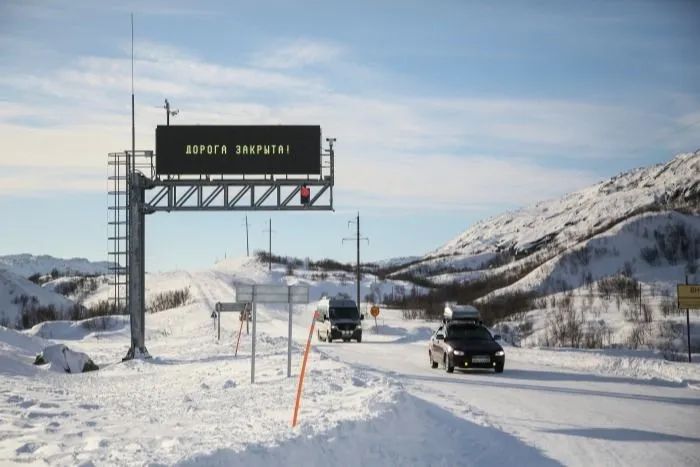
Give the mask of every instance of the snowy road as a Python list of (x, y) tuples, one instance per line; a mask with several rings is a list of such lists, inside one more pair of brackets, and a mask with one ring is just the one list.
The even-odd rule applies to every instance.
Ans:
[(605, 377), (534, 365), (523, 361), (507, 360), (505, 373), (476, 372), (447, 374), (441, 369), (429, 368), (425, 341), (395, 343), (382, 336), (375, 336), (366, 331), (363, 343), (316, 343), (316, 348), (341, 361), (387, 373), (398, 379), (410, 393), (441, 406), (468, 420), (496, 427), (520, 439), (566, 465), (673, 466), (700, 466), (700, 392), (674, 382), (615, 377)]

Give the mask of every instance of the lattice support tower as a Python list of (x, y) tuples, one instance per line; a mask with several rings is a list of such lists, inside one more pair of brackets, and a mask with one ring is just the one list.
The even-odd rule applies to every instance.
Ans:
[(109, 304), (118, 312), (126, 309), (128, 298), (128, 276), (127, 272), (128, 250), (128, 216), (129, 198), (128, 200), (130, 164), (129, 152), (108, 153), (108, 164), (110, 171), (108, 178), (108, 249), (109, 270), (111, 277), (109, 281), (110, 289)]

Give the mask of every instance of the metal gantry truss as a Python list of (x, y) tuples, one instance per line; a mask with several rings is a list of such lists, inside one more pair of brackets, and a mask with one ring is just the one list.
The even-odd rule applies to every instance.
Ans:
[[(332, 179), (322, 180), (300, 179), (265, 180), (169, 180), (148, 182), (152, 192), (147, 195), (146, 208), (148, 213), (163, 211), (169, 212), (174, 211), (298, 211), (302, 210), (321, 211), (332, 210)], [(305, 184), (312, 189), (312, 195), (308, 204), (303, 206), (300, 202), (300, 189)], [(327, 191), (329, 195), (327, 201), (320, 201)]]
[[(207, 212), (220, 211), (333, 211), (334, 161), (333, 139), (327, 139), (330, 148), (323, 153), (321, 174), (291, 178), (287, 176), (202, 176), (195, 178), (185, 176), (161, 178), (155, 172), (153, 151), (128, 151), (108, 154), (111, 169), (109, 194), (110, 200), (108, 222), (112, 279), (110, 283), (113, 288), (110, 299), (117, 310), (125, 310), (130, 316), (131, 326), (131, 345), (124, 360), (150, 357), (145, 345), (145, 216), (154, 212), (191, 211)], [(301, 204), (300, 191), (303, 184), (312, 189), (309, 203)]]

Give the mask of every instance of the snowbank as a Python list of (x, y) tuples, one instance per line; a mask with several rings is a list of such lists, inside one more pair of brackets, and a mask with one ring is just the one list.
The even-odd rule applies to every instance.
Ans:
[(65, 344), (54, 344), (46, 347), (36, 358), (34, 364), (39, 365), (49, 364), (49, 369), (53, 371), (69, 373), (82, 373), (99, 369), (86, 353), (70, 350)]
[[(371, 419), (393, 404), (400, 387), (383, 376), (351, 368), (313, 352), (308, 363), (298, 429), (292, 430), (291, 425), (302, 346), (294, 344), (293, 378), (286, 378), (287, 344), (285, 337), (265, 333), (261, 325), (258, 331), (255, 386), (250, 384), (250, 337), (243, 335), (238, 357), (234, 357), (230, 332), (226, 332), (226, 342), (217, 343), (207, 314), (191, 312), (182, 333), (149, 343), (149, 348), (157, 357), (150, 360), (135, 360), (103, 366), (98, 372), (85, 373), (77, 377), (54, 372), (42, 372), (44, 377), (6, 381), (0, 409), (8, 423), (2, 425), (8, 436), (0, 447), (0, 462), (24, 463), (43, 462), (53, 466), (74, 466), (89, 462), (99, 465), (140, 465), (156, 463), (172, 465), (196, 455), (207, 455), (220, 449), (241, 452), (252, 446), (278, 446), (296, 438), (302, 443), (307, 437), (327, 432), (344, 422)], [(111, 348), (110, 338), (98, 341), (82, 341), (81, 348)], [(115, 340), (115, 357), (123, 355), (125, 342)], [(31, 407), (33, 423), (26, 425), (27, 410), (21, 407)], [(151, 315), (162, 320), (169, 312)], [(61, 347), (52, 348), (55, 354)]]
[(91, 318), (79, 321), (47, 321), (36, 325), (30, 329), (23, 331), (26, 334), (40, 337), (44, 339), (67, 340), (79, 340), (94, 336), (94, 338), (107, 332), (111, 332), (124, 330), (129, 324), (129, 316), (125, 315), (116, 315), (114, 316), (103, 316)]
[(377, 416), (361, 420), (342, 422), (332, 429), (317, 436), (311, 436), (309, 430), (302, 427), (295, 437), (271, 446), (254, 444), (241, 451), (221, 448), (209, 453), (195, 455), (174, 465), (181, 467), (220, 466), (262, 467), (287, 465), (296, 466), (461, 466), (498, 467), (506, 465), (553, 467), (559, 464), (536, 449), (521, 442), (516, 438), (494, 428), (476, 424), (409, 394), (402, 392), (396, 395), (394, 403), (384, 408)]
[(40, 338), (26, 335), (14, 330), (0, 326), (0, 377), (29, 376), (36, 374), (38, 370), (30, 364), (35, 357), (48, 343)]
[(616, 350), (543, 349), (526, 349), (510, 347), (507, 354), (507, 358), (535, 365), (563, 368), (605, 376), (624, 377), (646, 380), (663, 380), (693, 387), (700, 385), (700, 362), (691, 363), (667, 361), (659, 357), (648, 357), (636, 355), (634, 351)]

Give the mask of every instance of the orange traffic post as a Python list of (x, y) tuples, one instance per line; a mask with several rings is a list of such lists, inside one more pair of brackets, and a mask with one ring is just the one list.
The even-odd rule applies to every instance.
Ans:
[(234, 356), (237, 356), (237, 352), (239, 347), (240, 340), (242, 332), (242, 329), (244, 321), (247, 323), (247, 318), (246, 309), (244, 309), (243, 314), (243, 318), (245, 319), (241, 319), (241, 322), (238, 335)]
[(299, 377), (298, 386), (295, 405), (294, 409), (294, 413), (292, 423), (292, 427), (296, 427), (298, 416), (298, 412), (300, 404), (301, 399), (302, 389), (308, 355), (309, 353), (315, 324), (317, 317), (318, 311), (315, 311), (314, 313), (312, 322), (309, 330), (309, 334), (303, 358), (302, 366), (301, 371)]

